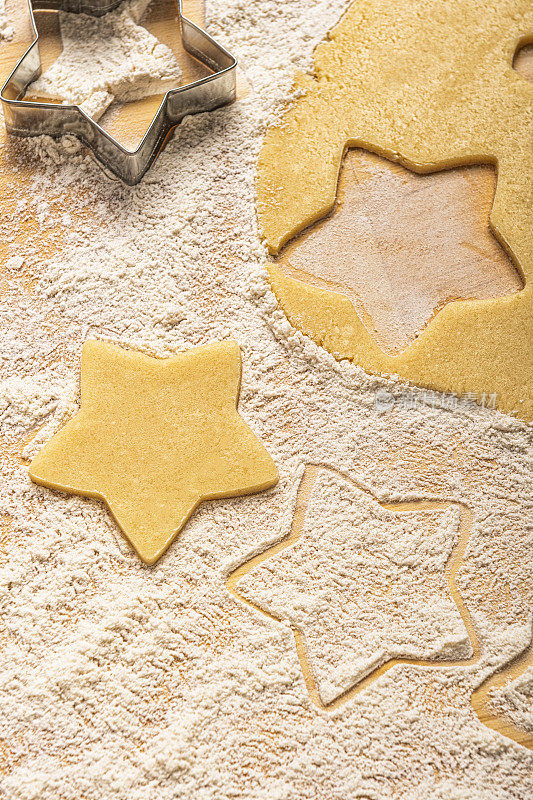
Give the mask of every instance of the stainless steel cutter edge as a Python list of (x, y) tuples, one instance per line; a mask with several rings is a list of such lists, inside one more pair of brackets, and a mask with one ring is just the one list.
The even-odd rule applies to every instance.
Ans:
[(77, 106), (28, 101), (22, 99), (29, 85), (40, 76), (42, 69), (33, 10), (57, 10), (101, 16), (119, 6), (123, 0), (28, 0), (34, 39), (32, 43), (19, 60), (0, 92), (7, 132), (20, 136), (49, 135), (56, 138), (66, 134), (73, 135), (90, 148), (96, 158), (125, 183), (131, 185), (138, 183), (160, 152), (171, 129), (187, 115), (213, 110), (234, 101), (236, 94), (236, 74), (237, 60), (208, 34), (183, 15), (181, 0), (176, 1), (183, 45), (186, 50), (213, 70), (212, 74), (192, 83), (167, 91), (156, 114), (139, 145), (134, 151), (128, 150)]

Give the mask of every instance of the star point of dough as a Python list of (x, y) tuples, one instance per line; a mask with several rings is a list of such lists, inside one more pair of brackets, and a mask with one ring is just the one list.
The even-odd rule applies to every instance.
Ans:
[(198, 347), (168, 359), (155, 358), (99, 341), (89, 341), (82, 347), (81, 410), (48, 442), (31, 463), (30, 476), (33, 481), (47, 487), (103, 500), (127, 538), (143, 561), (151, 565), (165, 552), (201, 501), (243, 495), (271, 488), (278, 480), (277, 468), (262, 444), (237, 412), (241, 371), (240, 350), (237, 342), (229, 341)]

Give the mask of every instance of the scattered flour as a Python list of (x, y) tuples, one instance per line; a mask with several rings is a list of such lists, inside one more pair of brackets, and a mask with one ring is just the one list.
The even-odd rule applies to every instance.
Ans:
[(520, 726), (529, 731), (533, 731), (533, 665), (525, 670), (520, 676), (499, 692), (494, 693), (492, 699), (492, 706), (496, 712), (504, 715), (513, 720), (516, 725)]
[(0, 41), (9, 41), (13, 38), (14, 34), (14, 29), (6, 12), (5, 0), (0, 0)]
[(77, 104), (91, 117), (99, 119), (113, 101), (127, 102), (164, 91), (177, 85), (182, 73), (171, 50), (139, 24), (150, 0), (132, 0), (100, 18), (84, 15), (60, 12), (59, 16), (63, 50), (59, 58), (29, 87), (28, 94), (45, 98), (59, 99), (66, 103)]
[(322, 701), (329, 703), (386, 661), (403, 656), (420, 659), (458, 659), (468, 657), (472, 651), (468, 634), (457, 608), (449, 593), (445, 571), (458, 531), (458, 509), (395, 512), (387, 510), (342, 476), (322, 470), (314, 485), (307, 509), (304, 528), (298, 541), (278, 555), (266, 560), (237, 585), (241, 594), (270, 613), (293, 624), (303, 635)]
[[(3, 499), (0, 575), (2, 658), (0, 664), (0, 795), (8, 800), (289, 800), (523, 800), (533, 793), (533, 756), (525, 749), (481, 724), (469, 701), (472, 690), (528, 645), (531, 637), (531, 428), (511, 417), (467, 403), (425, 402), (426, 392), (336, 361), (292, 328), (277, 305), (265, 275), (266, 253), (258, 238), (255, 219), (255, 167), (264, 132), (289, 94), (294, 68), (309, 68), (312, 51), (347, 6), (344, 0), (296, 0), (210, 0), (208, 30), (236, 51), (254, 92), (231, 107), (185, 120), (143, 183), (130, 188), (108, 178), (83, 150), (65, 155), (70, 141), (17, 141), (20, 163), (19, 206), (3, 209), (2, 244), (11, 265), (0, 301), (0, 348)], [(466, 503), (475, 520), (458, 583), (483, 645), (479, 662), (442, 669), (397, 666), (336, 711), (327, 713), (310, 704), (290, 629), (237, 602), (224, 584), (229, 569), (290, 531), (298, 476), (305, 463), (321, 464), (347, 476), (380, 502), (424, 497)], [(24, 461), (61, 425), (75, 395), (82, 342), (92, 335), (163, 356), (230, 335), (239, 341), (244, 356), (240, 412), (278, 463), (282, 480), (276, 488), (260, 495), (203, 504), (166, 555), (152, 569), (141, 565), (100, 503), (33, 486)], [(444, 514), (430, 531), (413, 518), (397, 540), (387, 520), (375, 529), (371, 563), (403, 557), (430, 573), (439, 604), (430, 622), (461, 647), (465, 636), (455, 611), (440, 589), (442, 566), (455, 536), (453, 518)], [(405, 617), (397, 632), (423, 651), (436, 630), (415, 623), (417, 611), (429, 607), (419, 580), (404, 583), (397, 566), (390, 569), (404, 592), (394, 613)], [(344, 681), (351, 657), (367, 634), (348, 625), (336, 665), (331, 640), (321, 654), (320, 678), (336, 687)], [(339, 529), (330, 527), (315, 498), (306, 536), (320, 530), (331, 558), (352, 516), (345, 500), (335, 511)], [(291, 563), (285, 577), (287, 608), (299, 597), (290, 586), (307, 570)], [(381, 512), (370, 501), (361, 535), (369, 536)], [(375, 397), (384, 390), (398, 402), (384, 410)], [(31, 222), (36, 237), (20, 235)], [(324, 634), (317, 626), (317, 653)]]

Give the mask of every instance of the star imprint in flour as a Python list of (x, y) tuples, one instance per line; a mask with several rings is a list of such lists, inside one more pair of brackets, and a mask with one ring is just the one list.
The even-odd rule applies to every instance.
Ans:
[(437, 665), (438, 661), (466, 664), (477, 660), (479, 648), (468, 612), (455, 602), (461, 602), (455, 584), (455, 573), (462, 560), (470, 527), (470, 510), (460, 505), (442, 501), (428, 501), (382, 504), (345, 477), (333, 471), (308, 466), (300, 486), (291, 533), (285, 539), (239, 567), (228, 579), (227, 587), (248, 604), (292, 627), (310, 694), (323, 707), (337, 702), (347, 693), (379, 676), (385, 664), (408, 663)]

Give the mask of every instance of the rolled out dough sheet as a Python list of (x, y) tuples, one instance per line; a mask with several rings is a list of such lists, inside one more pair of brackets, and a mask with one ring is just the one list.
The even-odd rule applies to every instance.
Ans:
[(423, 0), (400, 4), (384, 0), (362, 0), (351, 5), (343, 18), (315, 52), (315, 75), (299, 75), (295, 81), (302, 94), (267, 134), (258, 167), (258, 216), (265, 240), (273, 255), (297, 233), (329, 212), (333, 206), (343, 153), (347, 147), (363, 147), (421, 173), (467, 164), (492, 163), (498, 167), (497, 189), (490, 219), (494, 234), (513, 256), (525, 282), (524, 289), (503, 297), (448, 303), (409, 347), (398, 355), (384, 353), (362, 322), (350, 300), (340, 294), (312, 286), (284, 275), (274, 263), (269, 270), (273, 289), (291, 323), (339, 358), (350, 358), (371, 373), (396, 374), (416, 384), (449, 393), (496, 396), (496, 406), (532, 421), (533, 413), (533, 84), (511, 67), (516, 48), (533, 29), (533, 7), (529, 0), (489, 0), (485, 3), (462, 0), (451, 3)]

